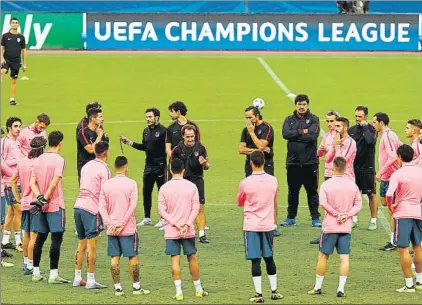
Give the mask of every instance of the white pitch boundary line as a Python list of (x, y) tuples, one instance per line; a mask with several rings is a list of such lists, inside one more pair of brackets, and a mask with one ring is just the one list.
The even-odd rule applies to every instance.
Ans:
[[(391, 230), (389, 222), (385, 216), (385, 215), (382, 210), (386, 208), (382, 207), (382, 206), (378, 208), (378, 218), (381, 224), (389, 236), (390, 236), (391, 232)], [(363, 195), (364, 200), (369, 204), (369, 199), (367, 195)]]

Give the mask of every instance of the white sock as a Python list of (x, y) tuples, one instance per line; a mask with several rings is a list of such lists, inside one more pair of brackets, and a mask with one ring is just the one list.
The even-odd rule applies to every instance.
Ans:
[(371, 218), (370, 222), (374, 224), (377, 224), (377, 218)]
[(337, 291), (337, 292), (342, 291), (340, 292), (344, 292), (344, 287), (346, 283), (347, 279), (347, 276), (340, 276), (339, 279), (339, 285)]
[(5, 245), (9, 243), (10, 241), (10, 231), (8, 231), (4, 230), (3, 233), (2, 244)]
[(21, 236), (21, 232), (15, 232), (14, 235), (16, 245), (18, 245), (22, 244)]
[(36, 276), (40, 276), (40, 271), (39, 267), (34, 267), (33, 270), (33, 275)]
[(194, 287), (195, 285), (196, 292), (201, 292), (202, 294), (203, 290), (200, 279), (196, 280), (198, 281), (193, 281)]
[(31, 269), (35, 268), (33, 266), (33, 260), (32, 260), (28, 258), (27, 261), (27, 269), (31, 270)]
[(394, 232), (391, 232), (390, 243), (394, 245)]
[(406, 287), (410, 288), (414, 286), (413, 278), (405, 278), (405, 283)]
[(137, 283), (133, 283), (133, 288), (137, 290), (139, 290), (141, 287), (140, 282), (135, 282)]
[(118, 284), (114, 284), (115, 290), (123, 290), (120, 283), (116, 283)]
[(50, 271), (50, 275), (49, 277), (54, 279), (58, 277), (58, 269), (51, 269)]
[(87, 272), (87, 283), (94, 284), (95, 284), (95, 273), (93, 273)]
[(14, 98), (10, 98), (10, 101), (14, 101), (15, 99)]
[(417, 273), (416, 271), (416, 282), (420, 284), (422, 284), (422, 271), (421, 273)]
[(74, 280), (77, 281), (81, 281), (82, 279), (81, 273), (82, 275), (82, 270), (79, 270), (75, 269), (75, 275)]
[(24, 257), (24, 265), (27, 265), (28, 258), (26, 257)]
[(273, 292), (277, 290), (277, 275), (275, 274), (273, 275), (268, 275), (268, 277), (270, 284), (271, 291)]
[(262, 277), (260, 276), (255, 276), (257, 277), (253, 277), (253, 281), (256, 293), (261, 294), (262, 294)]
[(318, 290), (322, 288), (323, 280), (324, 280), (324, 276), (319, 276), (317, 273), (316, 278), (314, 290)]
[(205, 231), (203, 230), (199, 230), (199, 237), (201, 237), (205, 235)]
[(182, 281), (180, 280), (174, 280), (174, 284), (176, 289), (176, 295), (178, 295), (182, 294)]
[(358, 222), (358, 217), (357, 216), (353, 216), (352, 218), (353, 222)]

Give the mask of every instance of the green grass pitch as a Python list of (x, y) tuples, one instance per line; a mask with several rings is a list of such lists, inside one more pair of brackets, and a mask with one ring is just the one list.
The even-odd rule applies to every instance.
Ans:
[[(74, 279), (73, 258), (77, 245), (77, 238), (74, 234), (73, 209), (74, 200), (78, 193), (75, 132), (76, 124), (84, 114), (85, 105), (92, 100), (101, 101), (104, 110), (105, 128), (111, 139), (110, 163), (121, 153), (117, 137), (122, 134), (139, 141), (145, 124), (144, 111), (147, 107), (156, 106), (161, 110), (163, 125), (169, 125), (167, 106), (175, 100), (183, 100), (188, 106), (188, 118), (198, 123), (201, 130), (202, 141), (209, 153), (211, 168), (205, 175), (209, 245), (199, 244), (199, 260), (203, 285), (211, 293), (207, 299), (196, 299), (186, 260), (181, 263), (185, 303), (222, 303), (245, 304), (254, 292), (249, 263), (244, 258), (242, 231), (242, 210), (236, 206), (235, 200), (238, 184), (244, 174), (244, 156), (238, 154), (237, 149), (243, 124), (244, 110), (256, 96), (265, 99), (264, 119), (273, 125), (275, 132), (275, 170), (279, 183), (279, 223), (286, 218), (287, 188), (285, 169), (286, 142), (281, 135), (282, 120), (294, 110), (294, 104), (275, 83), (254, 56), (147, 55), (131, 54), (28, 54), (28, 73), (29, 81), (18, 81), (17, 107), (8, 106), (9, 81), (7, 75), (3, 83), (1, 117), (3, 126), (7, 117), (12, 115), (21, 117), (26, 125), (32, 122), (38, 113), (45, 112), (51, 116), (52, 124), (48, 130), (61, 129), (65, 136), (62, 153), (67, 163), (64, 180), (67, 214), (67, 227), (62, 248), (59, 272), (63, 278)], [(422, 116), (422, 58), (415, 56), (280, 56), (267, 55), (262, 56), (286, 86), (295, 93), (306, 93), (311, 97), (310, 110), (321, 118), (321, 126), (325, 129), (324, 114), (333, 109), (352, 119), (356, 105), (368, 105), (371, 115), (378, 111), (387, 112), (392, 120), (391, 126), (405, 143), (404, 130), (406, 120)], [(360, 227), (353, 231), (350, 275), (346, 287), (347, 298), (339, 300), (335, 295), (338, 279), (338, 258), (336, 254), (331, 257), (324, 285), (325, 294), (321, 296), (308, 296), (307, 291), (313, 287), (318, 249), (308, 241), (319, 236), (319, 229), (312, 228), (304, 189), (302, 189), (297, 227), (281, 229), (282, 236), (275, 240), (275, 255), (280, 292), (285, 296), (283, 303), (403, 303), (422, 304), (422, 294), (398, 295), (394, 290), (404, 285), (398, 253), (383, 253), (377, 249), (387, 241), (388, 236), (379, 222), (379, 229), (371, 233), (365, 229), (370, 218), (366, 201), (360, 216)], [(122, 285), (128, 296), (122, 298), (114, 297), (104, 232), (98, 253), (96, 277), (99, 282), (109, 285), (108, 289), (100, 291), (88, 291), (68, 285), (51, 286), (45, 283), (32, 283), (30, 277), (22, 275), (22, 255), (14, 253), (15, 268), (1, 270), (2, 302), (9, 303), (65, 304), (69, 303), (116, 304), (144, 303), (159, 304), (173, 303), (174, 285), (171, 277), (170, 260), (164, 253), (163, 233), (151, 227), (139, 229), (140, 245), (141, 283), (153, 292), (148, 296), (135, 297), (130, 294), (131, 288), (126, 260), (122, 262)], [(142, 195), (142, 174), (145, 154), (125, 145), (125, 153), (130, 163), (130, 177), (138, 181), (140, 200), (136, 214), (138, 222), (143, 218)], [(44, 248), (41, 270), (49, 271), (49, 242)], [(269, 285), (263, 264), (263, 291), (267, 303), (275, 302), (269, 299)], [(152, 211), (153, 221), (158, 220), (156, 203)], [(154, 189), (154, 203), (157, 197)]]

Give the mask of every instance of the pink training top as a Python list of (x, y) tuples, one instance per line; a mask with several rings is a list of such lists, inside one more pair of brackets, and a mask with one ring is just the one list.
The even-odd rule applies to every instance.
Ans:
[(418, 166), (422, 167), (422, 144), (421, 144), (419, 139), (418, 138), (413, 141), (412, 140), (412, 145), (411, 145), (414, 151), (414, 158), (411, 164), (420, 165)]
[(134, 235), (136, 231), (136, 226), (135, 211), (137, 206), (138, 196), (138, 187), (136, 181), (129, 178), (122, 174), (118, 174), (104, 183), (101, 191), (99, 205), (99, 211), (104, 222), (108, 229), (106, 234), (110, 235), (110, 229), (112, 226), (119, 227), (123, 227), (119, 235), (120, 236), (127, 236)]
[(342, 145), (335, 145), (333, 140), (333, 148), (326, 155), (326, 162), (333, 164), (334, 159), (339, 156), (344, 157), (346, 161), (345, 175), (355, 181), (354, 162), (357, 150), (356, 143), (354, 139), (347, 135), (346, 137), (342, 139)]
[[(330, 151), (334, 149), (334, 135), (336, 134), (335, 130), (328, 131), (330, 132), (325, 133), (322, 139), (322, 141), (317, 151), (317, 153), (318, 157), (322, 157), (327, 155)], [(327, 161), (327, 157), (325, 157), (325, 167), (324, 176), (327, 177), (332, 177), (333, 164), (332, 161)], [(326, 147), (326, 151), (321, 151), (321, 147), (324, 143)]]
[[(18, 163), (20, 159), (21, 159), (25, 156), (24, 155), (21, 149), (19, 142), (16, 141), (16, 138), (12, 138), (12, 137), (8, 135), (5, 137), (1, 138), (1, 154), (6, 164), (13, 170), (14, 170)], [(4, 178), (3, 176), (4, 182), (6, 187), (10, 186), (10, 181), (11, 175), (4, 174)]]
[(94, 215), (97, 215), (99, 211), (99, 203), (101, 188), (104, 183), (111, 178), (111, 174), (108, 165), (100, 159), (94, 159), (85, 164), (82, 168), (81, 173), (80, 188), (79, 195), (75, 203), (74, 208), (82, 209)]
[(25, 156), (27, 156), (31, 150), (30, 143), (31, 142), (33, 138), (40, 136), (45, 138), (46, 140), (47, 138), (47, 132), (44, 130), (40, 132), (37, 132), (35, 128), (35, 124), (34, 123), (26, 127), (21, 130), (17, 140), (20, 144), (22, 151)]
[(36, 198), (30, 186), (30, 181), (32, 174), (33, 169), (37, 160), (38, 159), (30, 159), (26, 157), (21, 159), (18, 165), (14, 171), (13, 176), (17, 177), (20, 181), (21, 189), (21, 210), (24, 211), (31, 209), (30, 203), (36, 200)]
[[(194, 226), (195, 220), (199, 212), (200, 207), (198, 190), (195, 184), (183, 178), (173, 178), (162, 186), (160, 189), (158, 199), (158, 208), (160, 216), (164, 219), (164, 223), (165, 239), (171, 239), (190, 238), (195, 237), (195, 231)], [(188, 224), (188, 229), (184, 236), (180, 236), (180, 230), (175, 225), (178, 224), (183, 225)]]
[(262, 171), (260, 172), (255, 172), (251, 175), (240, 182), (239, 189), (237, 195), (237, 204), (244, 207), (244, 219), (243, 230), (246, 231), (265, 232), (272, 231), (276, 220), (274, 219), (276, 198), (277, 197), (278, 183), (276, 178)]
[(394, 207), (393, 218), (396, 219), (405, 218), (422, 219), (422, 185), (421, 181), (422, 175), (422, 168), (413, 164), (405, 164), (391, 176), (388, 190), (386, 194), (386, 199), (388, 206), (392, 205), (394, 200), (397, 205)]
[[(320, 205), (324, 208), (325, 212), (322, 227), (322, 233), (351, 233), (352, 229), (352, 217), (358, 214), (362, 207), (362, 202), (361, 195), (358, 188), (354, 182), (350, 180), (350, 178), (345, 175), (339, 176), (335, 174), (332, 178), (322, 183), (319, 194)], [(347, 214), (347, 220), (344, 224), (339, 223), (337, 219), (340, 214)]]
[(382, 134), (379, 146), (379, 159), (378, 157), (379, 165), (379, 172), (381, 181), (389, 181), (392, 174), (398, 169), (397, 156), (396, 152), (398, 148), (402, 144), (395, 132), (390, 129), (385, 130)]
[(0, 160), (1, 168), (1, 181), (0, 179), (1, 185), (1, 196), (5, 196), (4, 190), (5, 188), (4, 176), (12, 176), (13, 172), (13, 169), (8, 166), (8, 165), (3, 158), (2, 154), (1, 157), (1, 162)]
[[(36, 183), (42, 195), (45, 195), (53, 180), (56, 176), (62, 178), (64, 172), (65, 166), (65, 162), (64, 158), (57, 153), (53, 152), (46, 152), (39, 156), (36, 160), (35, 164), (32, 171), (32, 177), (36, 177)], [(59, 182), (54, 191), (50, 196), (48, 204), (43, 207), (43, 212), (57, 212), (60, 208), (65, 210), (65, 206), (63, 190), (62, 179), (60, 179)]]

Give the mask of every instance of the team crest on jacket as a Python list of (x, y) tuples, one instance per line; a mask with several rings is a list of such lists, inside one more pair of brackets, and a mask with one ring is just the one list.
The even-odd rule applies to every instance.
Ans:
[(156, 137), (159, 137), (160, 135), (159, 131), (158, 133), (157, 131), (155, 134)]
[(306, 124), (309, 124), (310, 120), (308, 118), (306, 121)]
[(258, 131), (258, 135), (260, 135), (262, 131), (261, 130), (260, 128)]
[(17, 38), (17, 42), (20, 42), (20, 38)]
[(197, 151), (194, 153), (195, 157), (198, 157), (199, 156), (199, 152)]

